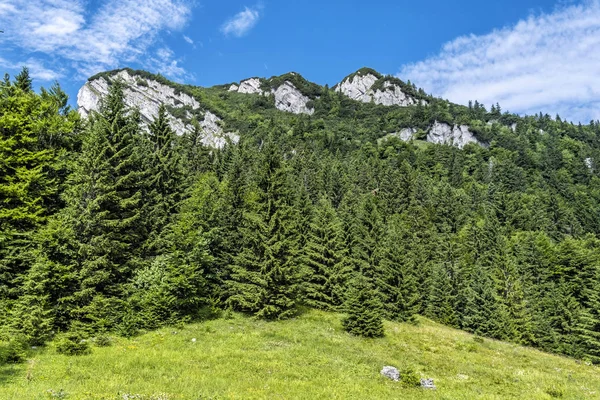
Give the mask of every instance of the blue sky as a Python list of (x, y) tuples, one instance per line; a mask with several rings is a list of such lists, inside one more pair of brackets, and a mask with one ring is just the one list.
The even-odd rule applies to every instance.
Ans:
[(268, 1), (94, 0), (0, 0), (0, 28), (6, 32), (0, 36), (0, 70), (14, 74), (24, 65), (28, 65), (37, 83), (46, 86), (57, 79), (73, 98), (88, 76), (100, 71), (128, 66), (160, 73), (177, 81), (207, 86), (235, 81), (254, 76), (272, 76), (295, 70), (316, 83), (332, 85), (364, 65), (412, 81), (432, 94), (461, 103), (477, 99), (487, 105), (498, 102), (506, 109), (521, 113), (546, 112), (585, 122), (600, 118), (600, 1), (509, 0), (493, 2), (479, 0), (431, 1), (376, 0), (366, 1), (341, 0)]

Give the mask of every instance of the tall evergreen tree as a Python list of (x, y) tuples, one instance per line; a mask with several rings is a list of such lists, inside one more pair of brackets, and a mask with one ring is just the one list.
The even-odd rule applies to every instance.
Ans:
[(151, 253), (165, 247), (164, 238), (161, 239), (163, 229), (172, 221), (172, 217), (176, 214), (178, 205), (181, 200), (181, 195), (184, 190), (181, 161), (178, 151), (175, 134), (169, 125), (168, 117), (165, 106), (161, 104), (156, 118), (149, 126), (149, 141), (151, 145), (151, 150), (149, 170), (150, 175), (147, 189), (149, 197), (147, 201), (149, 205), (148, 216), (149, 224), (149, 238), (147, 246)]
[(370, 280), (359, 274), (352, 280), (345, 305), (347, 316), (342, 320), (342, 324), (345, 330), (354, 335), (375, 338), (384, 336), (384, 328), (383, 326), (381, 304), (378, 293), (375, 290)]
[(279, 151), (271, 141), (264, 148), (263, 174), (255, 195), (257, 200), (250, 200), (242, 222), (243, 248), (233, 259), (230, 279), (228, 283), (228, 304), (235, 308), (252, 313), (258, 317), (270, 320), (287, 318), (293, 316), (297, 310), (299, 282), (301, 276), (296, 257), (298, 251), (297, 246), (296, 218), (292, 205), (294, 201), (293, 194), (288, 181), (287, 168)]
[(139, 114), (126, 108), (123, 101), (123, 89), (121, 83), (114, 82), (100, 112), (92, 117), (84, 139), (82, 151), (71, 179), (71, 189), (67, 198), (68, 207), (66, 211), (71, 217), (79, 247), (78, 254), (79, 269), (78, 274), (79, 286), (74, 294), (76, 305), (76, 318), (93, 329), (108, 329), (118, 323), (123, 305), (124, 285), (139, 265), (140, 250), (147, 236), (144, 224), (142, 192), (146, 175), (142, 165), (143, 148), (140, 144)]
[(343, 301), (340, 292), (344, 292), (345, 284), (342, 275), (342, 263), (345, 258), (346, 249), (343, 240), (343, 233), (341, 223), (334, 208), (328, 198), (323, 196), (316, 205), (310, 228), (308, 239), (304, 253), (304, 261), (307, 269), (303, 287), (304, 300), (308, 306), (323, 309), (329, 309), (341, 305)]

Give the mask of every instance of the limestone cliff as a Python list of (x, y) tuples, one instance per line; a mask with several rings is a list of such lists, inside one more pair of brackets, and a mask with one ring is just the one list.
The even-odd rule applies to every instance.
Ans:
[(275, 107), (280, 110), (297, 114), (305, 114), (312, 115), (315, 109), (309, 106), (310, 98), (302, 93), (292, 82), (286, 80), (274, 88), (269, 89), (263, 89), (263, 85), (260, 79), (256, 78), (251, 78), (246, 80), (241, 81), (239, 85), (233, 83), (230, 87), (228, 91), (248, 94), (273, 95), (275, 102)]
[(342, 82), (335, 86), (335, 90), (344, 94), (352, 99), (366, 103), (374, 103), (380, 105), (390, 106), (394, 105), (401, 106), (408, 106), (417, 104), (419, 101), (426, 105), (426, 100), (420, 100), (408, 93), (402, 86), (400, 81), (395, 78), (389, 77), (385, 77), (374, 71), (367, 69), (363, 69), (345, 78)]
[(227, 138), (234, 142), (240, 140), (237, 134), (224, 132), (219, 118), (208, 110), (204, 110), (195, 98), (185, 93), (177, 92), (174, 88), (151, 79), (142, 78), (127, 70), (123, 70), (109, 77), (104, 75), (86, 82), (80, 90), (77, 97), (78, 111), (82, 117), (86, 117), (93, 111), (99, 111), (101, 100), (108, 95), (111, 80), (121, 80), (124, 85), (124, 99), (126, 106), (139, 109), (144, 127), (157, 116), (160, 104), (166, 104), (167, 109), (186, 108), (185, 114), (189, 118), (181, 119), (174, 116), (169, 111), (171, 128), (179, 135), (193, 131), (194, 127), (189, 121), (191, 116), (190, 111), (203, 115), (203, 119), (199, 123), (204, 135), (202, 141), (206, 146), (221, 147), (227, 142)]

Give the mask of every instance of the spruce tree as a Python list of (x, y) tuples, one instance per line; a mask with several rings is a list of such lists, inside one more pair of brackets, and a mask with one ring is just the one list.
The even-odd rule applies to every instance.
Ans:
[(307, 274), (303, 286), (304, 302), (309, 306), (321, 309), (329, 309), (341, 305), (342, 300), (339, 295), (340, 283), (340, 274), (346, 251), (343, 240), (342, 226), (335, 210), (327, 197), (322, 196), (316, 206), (310, 226), (308, 238), (304, 252), (304, 262), (307, 269)]
[(371, 338), (375, 338), (384, 336), (384, 329), (382, 317), (382, 306), (379, 297), (370, 280), (359, 274), (350, 282), (345, 308), (347, 315), (341, 322), (345, 330), (353, 335)]
[(151, 148), (149, 171), (149, 180), (147, 184), (148, 202), (149, 238), (146, 247), (150, 254), (155, 253), (166, 245), (162, 236), (163, 230), (172, 220), (177, 211), (178, 205), (181, 200), (181, 195), (184, 189), (181, 163), (176, 141), (176, 136), (169, 124), (168, 117), (165, 106), (161, 104), (156, 118), (149, 126), (149, 140)]
[(140, 144), (139, 114), (126, 108), (123, 102), (123, 90), (121, 82), (114, 82), (99, 114), (93, 115), (84, 138), (82, 151), (71, 179), (71, 189), (67, 197), (68, 208), (64, 211), (70, 214), (79, 248), (78, 253), (79, 270), (78, 275), (79, 286), (74, 294), (77, 318), (92, 329), (108, 329), (118, 323), (123, 307), (125, 284), (139, 264), (140, 250), (147, 234), (144, 224), (142, 193), (145, 173), (142, 166), (143, 148)]
[(386, 314), (389, 318), (401, 321), (413, 321), (418, 305), (417, 283), (415, 274), (416, 266), (407, 245), (412, 234), (402, 218), (398, 215), (394, 215), (388, 223), (385, 236), (381, 250), (381, 258), (379, 264), (379, 270), (382, 277), (380, 281), (380, 290), (383, 294)]
[(301, 275), (297, 259), (297, 233), (295, 224), (297, 220), (292, 205), (294, 201), (288, 178), (288, 170), (279, 151), (272, 142), (268, 142), (264, 150), (263, 173), (255, 194), (248, 194), (256, 199), (248, 203), (241, 227), (243, 249), (233, 257), (233, 264), (231, 268), (231, 276), (227, 284), (228, 297), (227, 302), (231, 307), (252, 313), (259, 318), (270, 320), (290, 318), (297, 312), (298, 291)]

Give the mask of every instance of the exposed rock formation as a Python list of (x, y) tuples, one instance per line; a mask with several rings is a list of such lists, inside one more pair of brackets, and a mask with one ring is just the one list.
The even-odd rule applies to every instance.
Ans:
[(429, 128), (427, 136), (427, 141), (433, 143), (454, 145), (462, 149), (467, 143), (476, 143), (481, 144), (475, 137), (467, 125), (456, 125), (452, 126), (446, 123), (435, 121), (433, 125)]
[(315, 109), (309, 108), (307, 104), (310, 99), (302, 94), (290, 81), (286, 81), (276, 89), (273, 92), (275, 99), (275, 105), (277, 109), (297, 114), (313, 114)]
[(373, 102), (380, 105), (391, 106), (391, 105), (408, 106), (417, 104), (418, 100), (405, 93), (400, 86), (390, 81), (384, 81), (382, 89), (378, 88), (374, 90), (373, 87), (377, 81), (384, 78), (380, 78), (370, 73), (358, 74), (344, 80), (334, 88), (335, 90), (344, 94), (352, 99), (367, 103)]
[[(124, 100), (127, 107), (139, 108), (144, 127), (157, 116), (159, 107), (162, 104), (175, 108), (187, 107), (192, 110), (201, 110), (201, 105), (195, 98), (185, 93), (176, 93), (175, 89), (153, 80), (146, 79), (130, 74), (126, 69), (115, 74), (110, 80), (120, 79), (124, 84)], [(77, 98), (79, 114), (83, 117), (87, 117), (90, 112), (99, 110), (101, 100), (108, 95), (110, 82), (106, 77), (100, 77), (86, 83), (79, 91)], [(225, 144), (228, 138), (235, 142), (239, 140), (238, 135), (231, 133), (225, 133), (220, 125), (220, 119), (209, 111), (203, 111), (204, 117), (200, 124), (204, 134), (202, 143), (208, 146), (221, 147)], [(170, 124), (173, 130), (179, 135), (193, 131), (194, 127), (188, 122), (170, 115)], [(187, 117), (191, 119), (191, 114), (187, 111)]]
[(349, 79), (346, 79), (336, 86), (335, 90), (344, 94), (350, 98), (359, 101), (367, 103), (373, 101), (373, 98), (371, 88), (378, 79), (377, 77), (371, 74), (361, 75), (358, 74)]
[[(426, 130), (427, 134), (426, 141), (432, 143), (453, 145), (462, 149), (467, 143), (475, 143), (483, 146), (487, 146), (486, 144), (479, 141), (470, 130), (469, 126), (465, 125), (456, 125), (452, 126), (446, 123), (436, 121)], [(390, 137), (397, 137), (404, 141), (410, 141), (414, 139), (418, 129), (413, 127), (405, 128), (397, 132), (391, 133), (382, 139)]]
[(241, 82), (237, 91), (240, 93), (253, 94), (263, 94), (263, 90), (261, 88), (261, 83), (260, 79), (256, 78), (251, 78)]
[(271, 90), (270, 92), (261, 90), (261, 81), (257, 78), (251, 78), (240, 82), (240, 86), (233, 84), (229, 89), (229, 91), (236, 91), (240, 93), (253, 94), (259, 94), (264, 95), (273, 94), (276, 108), (280, 110), (297, 114), (308, 114), (310, 115), (314, 113), (314, 108), (309, 108), (308, 103), (311, 99), (304, 95), (295, 87), (293, 83), (286, 81), (276, 88)]
[(413, 139), (414, 135), (418, 130), (415, 128), (404, 128), (406, 129), (402, 129), (400, 132), (392, 134), (400, 138), (401, 140), (405, 141), (409, 141)]

